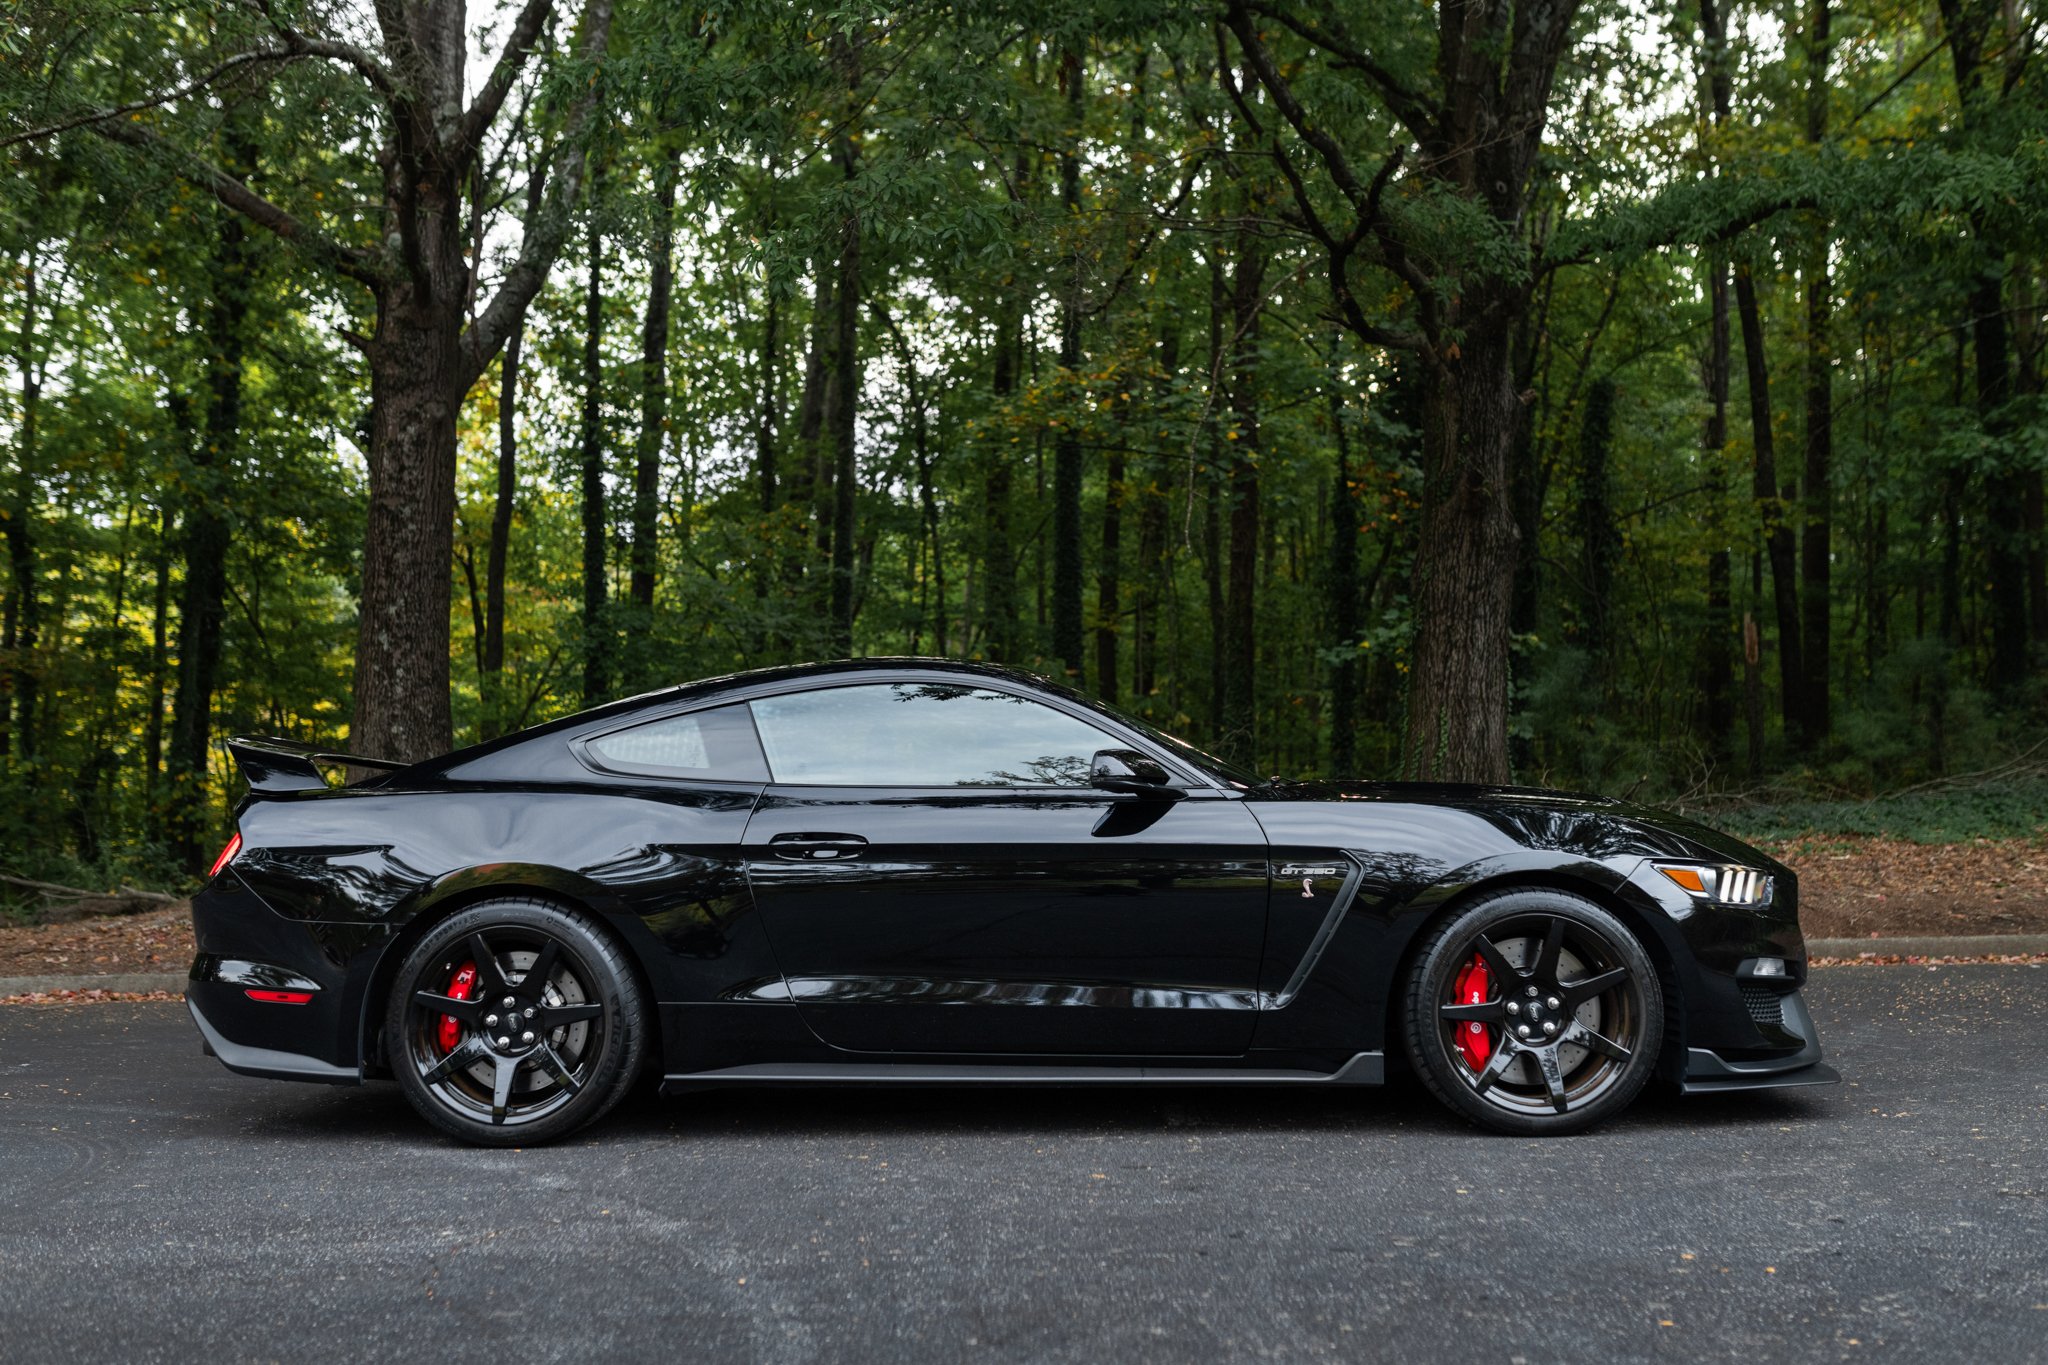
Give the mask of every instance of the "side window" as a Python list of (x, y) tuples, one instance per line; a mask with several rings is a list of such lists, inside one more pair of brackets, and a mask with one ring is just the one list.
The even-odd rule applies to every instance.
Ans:
[(617, 772), (710, 780), (766, 782), (767, 772), (746, 706), (737, 704), (665, 718), (601, 735), (586, 741), (586, 749), (602, 768)]
[(776, 782), (819, 785), (945, 787), (1087, 787), (1091, 757), (1098, 749), (1126, 747), (1125, 742), (1037, 701), (990, 690), (947, 684), (872, 684), (815, 690), (762, 699), (749, 703)]

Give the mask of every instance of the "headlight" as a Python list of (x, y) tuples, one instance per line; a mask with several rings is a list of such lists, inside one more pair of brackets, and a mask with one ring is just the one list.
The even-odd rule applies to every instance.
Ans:
[(1718, 904), (1755, 909), (1768, 906), (1772, 901), (1774, 879), (1766, 873), (1743, 865), (1677, 864), (1654, 864), (1657, 871), (1697, 900)]

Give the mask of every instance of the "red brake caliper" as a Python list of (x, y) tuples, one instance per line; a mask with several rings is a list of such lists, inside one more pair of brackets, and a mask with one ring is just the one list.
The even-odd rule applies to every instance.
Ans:
[[(474, 962), (466, 962), (455, 972), (447, 991), (449, 998), (457, 1000), (471, 999), (476, 985), (477, 970)], [(442, 1054), (451, 1053), (460, 1041), (462, 1029), (461, 1022), (452, 1016), (443, 1015), (439, 1021), (437, 1039)]]
[[(1468, 1066), (1476, 1072), (1483, 1069), (1493, 1053), (1494, 1043), (1488, 1027), (1476, 1020), (1457, 1025), (1457, 1046)], [(1461, 1004), (1483, 1004), (1492, 994), (1491, 976), (1482, 959), (1477, 954), (1461, 969), (1455, 983), (1456, 1001)]]

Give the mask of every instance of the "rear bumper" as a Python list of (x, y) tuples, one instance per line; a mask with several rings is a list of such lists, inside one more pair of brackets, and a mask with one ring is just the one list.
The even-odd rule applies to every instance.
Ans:
[(188, 1009), (201, 1035), (203, 1053), (217, 1058), (228, 1070), (244, 1075), (274, 1079), (296, 1080), (348, 1085), (360, 1084), (363, 1078), (359, 1067), (344, 1067), (304, 1054), (238, 1043), (229, 1040), (206, 1016), (197, 997), (202, 993), (203, 985), (195, 980), (185, 991)]
[(1800, 1046), (1793, 1053), (1759, 1060), (1731, 1059), (1709, 1048), (1688, 1048), (1686, 1070), (1680, 1086), (1684, 1094), (1695, 1094), (1799, 1087), (1839, 1083), (1839, 1072), (1821, 1063), (1822, 1051), (1817, 1029), (1800, 992), (1794, 991), (1781, 997), (1782, 1031), (1798, 1039)]

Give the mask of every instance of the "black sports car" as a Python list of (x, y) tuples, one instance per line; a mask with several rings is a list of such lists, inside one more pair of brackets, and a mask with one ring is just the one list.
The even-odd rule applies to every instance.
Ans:
[[(601, 1116), (651, 1067), (666, 1091), (800, 1083), (1377, 1085), (1403, 1059), (1450, 1108), (1487, 1127), (1530, 1135), (1577, 1130), (1621, 1110), (1654, 1075), (1694, 1093), (1833, 1082), (1799, 989), (1807, 971), (1792, 872), (1753, 849), (1683, 819), (1589, 795), (1504, 787), (1263, 781), (1073, 692), (1017, 670), (914, 658), (765, 670), (654, 692), (413, 766), (369, 763), (268, 739), (229, 743), (252, 791), (193, 911), (199, 947), (186, 996), (207, 1051), (242, 1074), (350, 1084), (390, 1075), (429, 1122), (469, 1142), (532, 1145)], [(331, 787), (318, 765), (341, 760), (387, 770)]]

